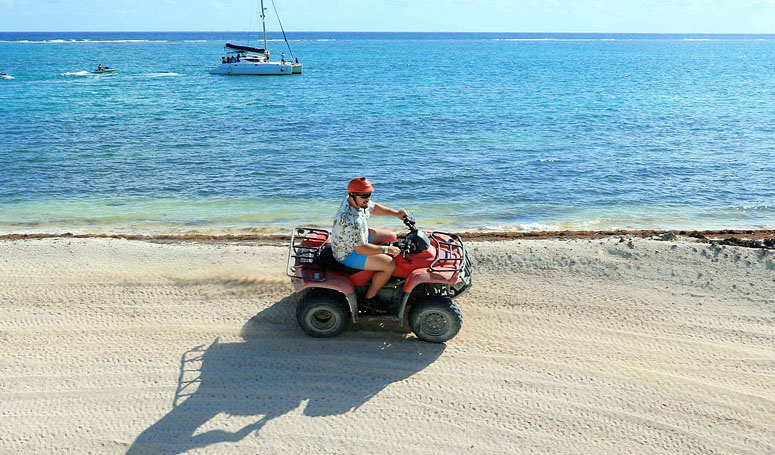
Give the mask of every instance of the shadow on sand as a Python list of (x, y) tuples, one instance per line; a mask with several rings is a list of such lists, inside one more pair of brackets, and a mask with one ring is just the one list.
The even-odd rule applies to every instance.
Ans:
[[(390, 384), (404, 379), (422, 370), (436, 360), (444, 350), (444, 345), (426, 343), (387, 331), (380, 332), (378, 337), (356, 332), (346, 332), (335, 339), (315, 339), (307, 337), (296, 325), (294, 316), (295, 299), (289, 296), (257, 314), (242, 329), (243, 342), (223, 343), (217, 339), (208, 346), (198, 346), (182, 355), (178, 385), (171, 410), (139, 435), (126, 454), (175, 454), (224, 442), (236, 442), (259, 430), (269, 421), (297, 408), (307, 401), (303, 414), (307, 416), (326, 416), (342, 414), (359, 407)], [(235, 431), (212, 429), (205, 431), (197, 430), (220, 413), (248, 418), (254, 421)]]

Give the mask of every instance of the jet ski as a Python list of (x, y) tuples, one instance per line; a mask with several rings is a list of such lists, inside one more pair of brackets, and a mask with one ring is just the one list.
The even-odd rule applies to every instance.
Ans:
[(0, 79), (14, 79), (14, 77), (6, 73), (2, 72), (0, 72)]
[(98, 74), (106, 73), (110, 73), (115, 71), (114, 68), (105, 66), (99, 65), (97, 69), (93, 71), (93, 73)]

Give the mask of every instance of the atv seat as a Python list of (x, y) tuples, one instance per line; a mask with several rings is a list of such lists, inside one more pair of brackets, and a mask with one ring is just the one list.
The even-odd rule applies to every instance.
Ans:
[(362, 286), (368, 283), (371, 279), (375, 272), (371, 271), (363, 270), (352, 268), (340, 263), (333, 255), (332, 249), (330, 244), (327, 244), (321, 251), (320, 255), (318, 257), (318, 264), (321, 268), (338, 271), (348, 275), (355, 286)]
[(323, 268), (339, 271), (351, 275), (360, 272), (362, 270), (349, 267), (337, 261), (333, 254), (331, 244), (329, 243), (324, 246), (318, 257), (318, 265)]

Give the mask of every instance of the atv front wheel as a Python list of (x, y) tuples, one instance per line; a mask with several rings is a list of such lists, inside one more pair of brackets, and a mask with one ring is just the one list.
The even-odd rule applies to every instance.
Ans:
[(462, 314), (456, 303), (451, 299), (447, 297), (436, 296), (430, 297), (414, 305), (411, 310), (409, 316), (409, 323), (412, 330), (418, 338), (425, 341), (441, 343), (453, 338), (459, 331), (462, 325)]
[(302, 297), (297, 306), (296, 313), (297, 321), (300, 327), (310, 336), (324, 338), (336, 336), (344, 330), (348, 323), (350, 315), (350, 311), (344, 298), (330, 293), (312, 290)]

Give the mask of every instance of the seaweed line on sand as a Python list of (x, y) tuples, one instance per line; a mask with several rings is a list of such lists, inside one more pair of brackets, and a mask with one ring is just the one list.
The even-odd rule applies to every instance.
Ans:
[[(654, 238), (658, 240), (673, 240), (679, 236), (693, 238), (700, 242), (754, 248), (775, 249), (775, 230), (729, 230), (699, 230), (695, 231), (677, 230), (619, 230), (597, 231), (540, 231), (518, 232), (461, 232), (457, 234), (467, 241), (498, 241), (528, 239), (594, 239), (619, 236)], [(181, 234), (108, 234), (88, 233), (84, 234), (64, 233), (21, 233), (0, 235), (0, 240), (16, 240), (58, 238), (110, 238), (168, 243), (183, 242), (221, 243), (240, 242), (258, 242), (270, 244), (288, 243), (290, 236), (281, 234), (206, 234), (191, 232)]]

